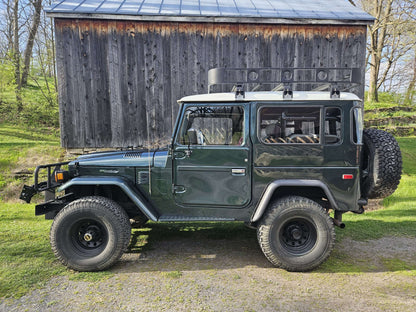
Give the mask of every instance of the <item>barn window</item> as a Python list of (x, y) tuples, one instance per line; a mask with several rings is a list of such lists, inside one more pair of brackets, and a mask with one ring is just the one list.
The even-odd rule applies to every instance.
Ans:
[(178, 143), (185, 145), (244, 145), (244, 131), (243, 127), (244, 115), (244, 111), (242, 107), (238, 106), (209, 106), (199, 107), (195, 106), (186, 109), (179, 136)]
[(264, 107), (260, 110), (259, 119), (259, 128), (258, 130), (260, 142), (267, 144), (318, 144), (320, 139), (320, 107)]

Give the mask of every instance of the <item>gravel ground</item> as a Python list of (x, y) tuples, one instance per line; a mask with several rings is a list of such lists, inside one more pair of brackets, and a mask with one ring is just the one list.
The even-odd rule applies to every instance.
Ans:
[[(44, 288), (35, 290), (20, 299), (7, 299), (0, 303), (0, 311), (265, 311), (415, 311), (416, 301), (416, 279), (414, 272), (416, 265), (416, 238), (385, 237), (381, 239), (364, 242), (357, 242), (347, 239), (337, 243), (331, 258), (349, 259), (352, 270), (335, 272), (329, 272), (324, 266), (317, 271), (308, 273), (291, 273), (272, 267), (265, 258), (254, 240), (241, 239), (192, 241), (185, 239), (162, 241), (154, 244), (153, 249), (140, 253), (126, 253), (116, 266), (112, 268), (113, 276), (98, 282), (72, 281), (62, 276), (51, 279)], [(390, 263), (402, 263), (404, 268), (391, 267)], [(412, 273), (405, 268), (412, 268)]]

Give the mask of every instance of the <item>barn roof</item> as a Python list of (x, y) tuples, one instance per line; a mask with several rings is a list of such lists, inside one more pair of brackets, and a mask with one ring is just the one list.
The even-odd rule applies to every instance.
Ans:
[(375, 20), (372, 16), (352, 5), (346, 0), (211, 0), (82, 0), (58, 0), (45, 10), (50, 17), (73, 18), (87, 18), (129, 20), (174, 21), (244, 23), (298, 23), (355, 24), (368, 24)]

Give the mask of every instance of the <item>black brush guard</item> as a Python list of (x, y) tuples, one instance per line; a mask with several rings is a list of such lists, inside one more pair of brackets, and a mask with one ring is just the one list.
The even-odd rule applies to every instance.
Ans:
[[(62, 184), (55, 182), (54, 177), (56, 171), (61, 169), (61, 167), (66, 165), (70, 162), (59, 162), (61, 163), (56, 163), (38, 166), (36, 168), (34, 175), (34, 183), (32, 186), (24, 185), (23, 189), (20, 195), (20, 199), (21, 199), (29, 203), (34, 195), (41, 192), (46, 191), (52, 191), (53, 194), (55, 188)], [(47, 180), (45, 181), (39, 182), (39, 173), (41, 169), (47, 169)]]

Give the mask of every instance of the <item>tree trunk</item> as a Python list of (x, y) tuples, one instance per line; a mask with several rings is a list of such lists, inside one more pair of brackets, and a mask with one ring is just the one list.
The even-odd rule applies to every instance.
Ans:
[(416, 55), (415, 53), (414, 59), (412, 63), (412, 77), (406, 92), (405, 101), (407, 103), (412, 104), (414, 98), (416, 83)]
[(51, 27), (50, 31), (51, 35), (52, 53), (52, 65), (54, 81), (55, 92), (57, 93), (58, 91), (57, 78), (56, 67), (55, 42), (54, 37), (55, 39), (54, 26), (54, 22), (51, 18)]
[(368, 101), (378, 102), (378, 82), (379, 78), (380, 66), (382, 55), (383, 50), (386, 44), (386, 38), (387, 30), (391, 17), (393, 0), (373, 0), (373, 12), (371, 12), (376, 19), (373, 25), (369, 27), (371, 36), (369, 52), (371, 54), (370, 65), (370, 78), (368, 94)]
[(16, 93), (17, 109), (19, 114), (23, 110), (23, 106), (21, 96), (21, 90), (20, 67), (20, 62), (19, 39), (19, 22), (18, 20), (19, 0), (14, 0), (13, 23), (13, 33), (14, 37), (13, 44), (13, 59), (15, 70)]
[(22, 86), (27, 85), (27, 81), (29, 73), (30, 68), (30, 64), (34, 42), (39, 26), (40, 22), (40, 18), (42, 7), (42, 0), (36, 0), (32, 2), (35, 10), (33, 17), (28, 39), (24, 55), (24, 62), (23, 66), (21, 82)]
[(370, 76), (368, 94), (367, 100), (370, 102), (378, 102), (378, 96), (377, 83), (378, 79), (380, 62), (379, 62), (377, 50), (378, 30), (375, 30), (371, 35), (371, 42), (372, 50), (370, 54)]
[(13, 28), (14, 21), (13, 23), (14, 17), (14, 7), (12, 3), (13, 0), (7, 0), (7, 2), (4, 2), (6, 6), (6, 16), (5, 16), (7, 20), (6, 24), (7, 26), (6, 34), (7, 40), (7, 52), (9, 53), (13, 53), (13, 48), (14, 44), (13, 40), (14, 36), (14, 26)]

